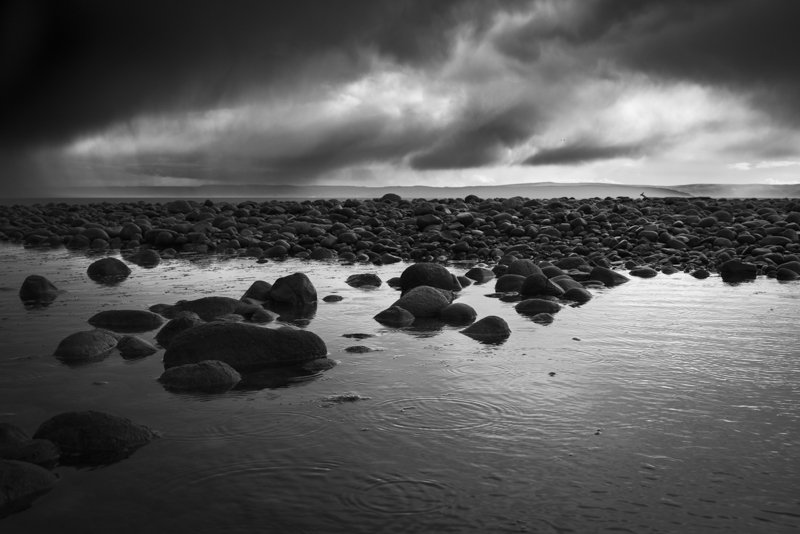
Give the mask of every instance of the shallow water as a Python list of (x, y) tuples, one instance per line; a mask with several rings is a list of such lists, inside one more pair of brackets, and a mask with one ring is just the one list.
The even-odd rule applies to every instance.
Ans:
[[(354, 289), (343, 283), (350, 273), (376, 272), (384, 281), (403, 272), (405, 264), (377, 267), (289, 261), (258, 264), (252, 259), (169, 260), (150, 270), (131, 265), (132, 276), (117, 286), (96, 285), (84, 274), (93, 258), (64, 250), (31, 250), (0, 243), (0, 420), (15, 423), (32, 434), (43, 420), (63, 411), (95, 409), (121, 415), (160, 431), (163, 436), (119, 463), (97, 469), (56, 468), (61, 481), (28, 510), (0, 521), (3, 534), (46, 532), (162, 532), (796, 532), (800, 525), (800, 332), (800, 284), (763, 279), (736, 285), (676, 273), (595, 292), (593, 300), (580, 307), (566, 307), (545, 327), (515, 313), (513, 304), (488, 297), (494, 284), (468, 286), (459, 297), (483, 315), (501, 315), (513, 332), (503, 345), (483, 345), (444, 325), (394, 330), (371, 319), (399, 296), (392, 288)], [(269, 281), (294, 272), (306, 272), (321, 296), (341, 294), (342, 302), (321, 303), (306, 328), (322, 336), (338, 366), (322, 374), (278, 388), (241, 390), (215, 395), (174, 394), (159, 385), (162, 353), (128, 362), (115, 354), (101, 362), (69, 367), (51, 356), (60, 339), (90, 326), (85, 321), (99, 310), (140, 308), (208, 295), (240, 296), (257, 279)], [(19, 286), (28, 274), (43, 274), (65, 292), (47, 308), (27, 309), (18, 299)], [(330, 398), (355, 391), (362, 400), (336, 403)], [(366, 345), (375, 351), (349, 354), (345, 348)], [(452, 272), (462, 274), (467, 268), (451, 265)], [(140, 335), (152, 342), (155, 331)], [(345, 334), (370, 334), (364, 340)]]

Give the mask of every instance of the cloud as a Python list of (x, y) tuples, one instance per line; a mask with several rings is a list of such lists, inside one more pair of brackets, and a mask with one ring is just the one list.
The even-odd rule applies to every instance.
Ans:
[(620, 158), (635, 158), (644, 155), (647, 146), (640, 144), (631, 144), (601, 145), (589, 143), (577, 143), (553, 148), (546, 148), (539, 151), (525, 160), (522, 164), (529, 165), (553, 165), (582, 164), (602, 160)]

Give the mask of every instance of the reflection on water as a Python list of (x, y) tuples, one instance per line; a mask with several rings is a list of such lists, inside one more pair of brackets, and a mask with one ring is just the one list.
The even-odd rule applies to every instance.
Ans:
[[(397, 329), (381, 325), (372, 318), (399, 296), (393, 288), (355, 289), (344, 282), (353, 273), (376, 273), (385, 281), (400, 274), (405, 266), (350, 266), (292, 261), (257, 264), (253, 259), (170, 259), (149, 270), (131, 264), (132, 276), (116, 286), (97, 285), (85, 275), (92, 258), (62, 250), (35, 251), (2, 244), (0, 276), (0, 421), (12, 422), (33, 433), (41, 422), (61, 411), (95, 409), (121, 415), (160, 431), (163, 436), (116, 465), (89, 471), (60, 466), (58, 486), (27, 510), (0, 522), (2, 533), (49, 532), (56, 523), (62, 532), (533, 532), (792, 532), (800, 528), (800, 459), (800, 366), (797, 319), (800, 284), (761, 279), (736, 285), (679, 274), (629, 282), (613, 289), (592, 289), (594, 299), (578, 307), (564, 306), (548, 323), (517, 314), (514, 299), (489, 298), (486, 284), (466, 287), (458, 300), (474, 307), (480, 319), (494, 314), (506, 320), (512, 333), (502, 344), (483, 344), (460, 333), (463, 328), (432, 321)], [(337, 365), (327, 371), (255, 376), (234, 390), (218, 395), (171, 393), (158, 384), (162, 353), (127, 361), (114, 352), (102, 361), (70, 368), (51, 356), (61, 338), (89, 327), (87, 319), (102, 310), (133, 309), (213, 295), (239, 298), (256, 279), (270, 282), (294, 272), (307, 273), (320, 296), (339, 295), (341, 302), (320, 302), (314, 312), (284, 315), (264, 328), (292, 325), (320, 334)], [(44, 275), (63, 291), (48, 307), (25, 307), (16, 292), (28, 274)], [(154, 331), (139, 335), (154, 343)], [(361, 344), (373, 350), (347, 350)], [(461, 275), (467, 266), (450, 268)]]

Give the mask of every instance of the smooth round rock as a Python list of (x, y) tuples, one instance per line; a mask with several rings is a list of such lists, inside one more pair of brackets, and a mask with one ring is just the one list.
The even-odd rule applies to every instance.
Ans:
[(94, 411), (68, 412), (57, 415), (42, 423), (34, 435), (34, 439), (46, 439), (56, 444), (61, 450), (61, 463), (77, 465), (100, 465), (114, 462), (125, 458), (141, 447), (157, 437), (156, 433), (146, 426), (133, 423), (129, 419), (106, 413)]
[(164, 319), (159, 315), (150, 311), (144, 310), (106, 310), (93, 315), (88, 321), (90, 325), (97, 327), (115, 331), (128, 333), (133, 332), (145, 332), (159, 328), (164, 323)]
[(488, 316), (479, 320), (468, 327), (460, 331), (461, 333), (479, 341), (487, 343), (498, 343), (503, 341), (510, 336), (511, 331), (506, 321), (500, 317), (496, 316)]
[(415, 320), (414, 315), (407, 310), (395, 305), (387, 309), (380, 312), (374, 316), (374, 319), (382, 324), (394, 327), (403, 327), (411, 325)]
[(22, 301), (40, 303), (49, 303), (57, 298), (59, 291), (55, 285), (43, 276), (37, 275), (30, 275), (24, 280), (19, 292), (19, 296)]
[(54, 352), (54, 356), (67, 363), (74, 363), (99, 360), (107, 356), (116, 346), (118, 342), (118, 337), (111, 332), (100, 329), (84, 331), (74, 333), (68, 336), (61, 341)]
[(531, 298), (532, 299), (527, 299), (520, 302), (515, 306), (515, 310), (519, 313), (525, 315), (535, 315), (541, 313), (548, 313), (553, 314), (560, 311), (561, 307), (558, 303), (550, 300)]
[(272, 329), (242, 323), (212, 322), (193, 327), (180, 333), (171, 340), (164, 355), (163, 363), (166, 368), (213, 359), (223, 361), (240, 372), (278, 366), (296, 365), (327, 356), (327, 347), (321, 338), (310, 331), (298, 330), (287, 327)]
[(440, 311), (439, 318), (446, 323), (450, 325), (467, 325), (473, 323), (477, 316), (476, 310), (471, 306), (465, 303), (457, 302), (450, 304)]
[(125, 335), (120, 338), (117, 344), (117, 348), (124, 359), (134, 359), (148, 356), (153, 354), (159, 350), (157, 348), (147, 341), (137, 336)]
[(228, 391), (240, 382), (241, 376), (234, 368), (224, 362), (217, 360), (206, 360), (197, 363), (181, 365), (166, 369), (158, 379), (167, 389), (179, 391), (218, 392)]
[(443, 265), (432, 263), (423, 262), (411, 265), (404, 270), (400, 277), (400, 286), (403, 293), (420, 286), (427, 286), (446, 290), (459, 291), (461, 288), (456, 276), (448, 271)]
[(14, 460), (0, 460), (0, 519), (30, 507), (31, 503), (37, 498), (51, 490), (56, 485), (58, 478), (55, 474), (48, 470), (32, 463)]
[(452, 302), (452, 297), (448, 297), (445, 292), (433, 287), (424, 285), (414, 287), (401, 296), (393, 305), (404, 309), (411, 313), (415, 318), (428, 318), (438, 316), (441, 311)]
[(125, 263), (118, 259), (113, 257), (107, 257), (95, 261), (87, 268), (87, 274), (90, 279), (99, 282), (115, 282), (123, 280), (131, 274), (131, 270)]
[(364, 273), (362, 274), (358, 274), (350, 275), (345, 281), (349, 286), (357, 288), (366, 287), (381, 287), (382, 281), (378, 275), (373, 273)]

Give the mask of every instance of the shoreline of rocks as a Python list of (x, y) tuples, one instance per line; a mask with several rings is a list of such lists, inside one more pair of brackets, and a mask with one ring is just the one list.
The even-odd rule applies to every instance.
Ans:
[(263, 262), (287, 257), (378, 264), (398, 262), (495, 262), (508, 255), (548, 262), (577, 255), (593, 266), (659, 271), (724, 272), (723, 265), (732, 260), (747, 264), (747, 272), (793, 280), (791, 267), (778, 274), (784, 264), (800, 261), (800, 199), (616, 198), (580, 200), (568, 198), (545, 200), (520, 198), (483, 199), (470, 195), (463, 199), (403, 199), (391, 193), (377, 199), (240, 202), (236, 204), (215, 201), (125, 202), (89, 204), (51, 203), (47, 204), (0, 206), (0, 241), (19, 243), (27, 247), (59, 247), (96, 252), (120, 250), (127, 261), (146, 267), (156, 266), (161, 259), (191, 254), (218, 254), (247, 256)]

